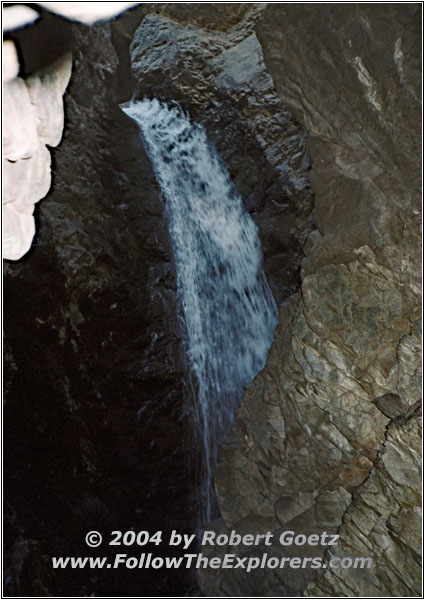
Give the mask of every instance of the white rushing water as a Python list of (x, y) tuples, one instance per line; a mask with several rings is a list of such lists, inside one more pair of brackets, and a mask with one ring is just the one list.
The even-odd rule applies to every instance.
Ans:
[(214, 496), (212, 470), (217, 460), (218, 445), (230, 432), (245, 384), (249, 383), (264, 365), (277, 321), (277, 309), (262, 268), (262, 252), (257, 228), (244, 207), (242, 199), (232, 183), (225, 166), (208, 140), (204, 128), (191, 122), (180, 108), (167, 106), (156, 100), (145, 100), (125, 105), (122, 109), (138, 123), (147, 152), (166, 200), (166, 211), (173, 248), (179, 295), (186, 325), (189, 363), (195, 382), (195, 394), (197, 398), (197, 422), (203, 441), (205, 458), (202, 496), (204, 524), (209, 523)]

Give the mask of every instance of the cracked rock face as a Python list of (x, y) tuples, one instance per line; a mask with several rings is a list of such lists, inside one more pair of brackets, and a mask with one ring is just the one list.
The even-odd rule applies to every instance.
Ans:
[(330, 556), (341, 558), (345, 556), (373, 557), (373, 569), (363, 570), (360, 577), (358, 572), (347, 568), (342, 579), (337, 573), (330, 570), (324, 575), (320, 573), (315, 582), (307, 588), (305, 595), (314, 597), (340, 594), (346, 596), (417, 596), (421, 575), (421, 468), (421, 456), (418, 442), (421, 438), (420, 415), (414, 414), (409, 418), (391, 422), (386, 439), (374, 468), (366, 481), (356, 492), (343, 521), (340, 531), (342, 546), (332, 549)]
[[(267, 527), (278, 537), (282, 529), (306, 533), (327, 530), (341, 532), (341, 544), (328, 555), (372, 557), (373, 567), (361, 574), (353, 569), (315, 572), (310, 569), (281, 573), (269, 571), (258, 576), (226, 571), (213, 575), (203, 570), (199, 576), (201, 588), (210, 595), (326, 595), (411, 596), (420, 594), (418, 522), (420, 503), (420, 366), (419, 341), (420, 270), (419, 105), (420, 10), (417, 5), (345, 5), (270, 5), (262, 14), (256, 28), (266, 66), (283, 101), (306, 128), (313, 167), (310, 180), (316, 197), (314, 215), (317, 225), (306, 243), (300, 291), (283, 303), (272, 349), (265, 367), (245, 395), (231, 442), (224, 450), (215, 478), (223, 520), (217, 528), (239, 529), (253, 523), (259, 532)], [(288, 550), (277, 545), (266, 549), (274, 555), (288, 555)], [(299, 557), (299, 549), (289, 549)]]

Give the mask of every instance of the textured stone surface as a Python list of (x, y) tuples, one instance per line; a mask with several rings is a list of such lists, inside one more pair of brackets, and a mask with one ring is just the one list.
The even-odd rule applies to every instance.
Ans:
[(66, 127), (62, 142), (54, 152), (55, 171), (52, 191), (39, 207), (39, 231), (32, 251), (18, 263), (5, 262), (5, 439), (4, 476), (6, 504), (5, 525), (5, 576), (7, 595), (85, 596), (175, 594), (188, 593), (194, 575), (185, 569), (177, 581), (173, 572), (104, 570), (51, 570), (51, 556), (88, 554), (83, 536), (95, 528), (108, 538), (112, 530), (163, 531), (174, 529), (193, 531), (197, 518), (196, 484), (197, 480), (196, 434), (191, 422), (191, 396), (185, 386), (181, 328), (177, 312), (176, 291), (167, 231), (162, 214), (162, 199), (134, 123), (123, 114), (114, 98), (118, 63), (107, 24), (92, 29), (74, 26), (74, 73), (65, 97)]
[(421, 541), (421, 455), (420, 451), (421, 437), (421, 414), (414, 414), (410, 418), (391, 423), (388, 429), (387, 438), (374, 468), (366, 482), (357, 490), (339, 532), (343, 542), (340, 548), (333, 549), (328, 557), (373, 557), (374, 564), (372, 569), (359, 571), (346, 569), (342, 578), (340, 572), (328, 570), (325, 575), (320, 574), (312, 585), (307, 588), (305, 596), (335, 596), (336, 592), (345, 596), (398, 596), (409, 597), (418, 595), (422, 572)]
[[(196, 466), (191, 455), (190, 408), (182, 402), (184, 373), (172, 267), (157, 186), (133, 124), (116, 108), (132, 91), (124, 52), (143, 16), (155, 11), (141, 23), (133, 45), (137, 93), (176, 99), (206, 127), (228, 166), (262, 232), (269, 275), (281, 305), (279, 324), (266, 366), (247, 390), (231, 440), (223, 448), (215, 481), (223, 518), (209, 528), (254, 533), (293, 531), (306, 534), (339, 531), (342, 542), (327, 555), (372, 557), (371, 570), (292, 570), (206, 570), (199, 573), (200, 590), (207, 596), (414, 596), (420, 594), (418, 517), (420, 504), (420, 201), (420, 9), (418, 5), (198, 4), (144, 4), (109, 27), (77, 30), (76, 74), (66, 101), (69, 128), (57, 154), (54, 190), (40, 210), (41, 229), (35, 250), (21, 263), (7, 265), (5, 283), (5, 392), (6, 584), (10, 595), (166, 594), (170, 590), (186, 594), (190, 584), (174, 574), (151, 581), (120, 574), (50, 573), (51, 554), (81, 554), (82, 537), (88, 529), (164, 528), (164, 515), (171, 516), (170, 527), (184, 527)], [(266, 547), (274, 556), (314, 556), (311, 548)], [(312, 219), (305, 131), (313, 167), (309, 174), (316, 200)], [(240, 548), (241, 556), (261, 554), (265, 548)], [(305, 253), (298, 282), (302, 245)]]
[(420, 402), (419, 315), (420, 291), (420, 219), (419, 156), (420, 10), (418, 5), (315, 5), (267, 6), (256, 28), (267, 67), (284, 102), (309, 131), (308, 146), (312, 159), (311, 183), (316, 197), (314, 213), (317, 226), (306, 243), (300, 292), (284, 303), (267, 365), (245, 395), (231, 442), (222, 452), (222, 460), (216, 472), (216, 483), (224, 524), (231, 529), (266, 518), (271, 531), (282, 528), (305, 532), (340, 530), (341, 540), (336, 555), (372, 557), (373, 567), (367, 571), (346, 570), (279, 574), (268, 570), (258, 578), (229, 571), (212, 578), (200, 573), (200, 586), (212, 595), (323, 595), (412, 596), (420, 594), (418, 513), (420, 506), (420, 425), (415, 412)]

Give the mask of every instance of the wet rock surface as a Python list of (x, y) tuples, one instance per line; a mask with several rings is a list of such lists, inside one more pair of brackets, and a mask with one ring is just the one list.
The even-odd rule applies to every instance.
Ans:
[[(420, 594), (418, 519), (420, 500), (420, 431), (419, 338), (420, 270), (419, 110), (420, 9), (417, 5), (287, 6), (267, 6), (256, 27), (267, 67), (284, 102), (309, 131), (308, 145), (313, 165), (310, 180), (316, 197), (314, 215), (317, 226), (306, 243), (300, 292), (284, 302), (267, 365), (244, 396), (232, 442), (224, 448), (215, 479), (223, 518), (220, 528), (237, 529), (249, 522), (278, 533), (282, 527), (300, 532), (340, 531), (340, 546), (329, 549), (326, 556), (372, 557), (373, 567), (360, 573), (353, 568), (342, 571), (304, 569), (294, 573), (267, 570), (259, 578), (224, 570), (213, 578), (206, 572), (200, 573), (200, 588), (212, 595), (329, 595), (414, 596)], [(289, 555), (277, 546), (271, 555)]]

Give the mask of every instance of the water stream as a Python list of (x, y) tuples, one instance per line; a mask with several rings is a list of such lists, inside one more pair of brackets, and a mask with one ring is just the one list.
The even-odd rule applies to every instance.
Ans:
[(249, 383), (264, 365), (277, 321), (277, 308), (262, 268), (262, 251), (257, 228), (244, 206), (242, 199), (235, 188), (223, 163), (200, 125), (192, 123), (179, 107), (169, 107), (154, 99), (126, 104), (122, 109), (138, 123), (146, 150), (149, 156), (166, 201), (166, 211), (173, 248), (178, 290), (187, 334), (187, 352), (196, 398), (196, 424), (202, 440), (204, 459), (201, 495), (203, 525), (211, 521), (214, 502), (213, 469), (217, 461), (218, 445), (230, 432), (243, 391), (243, 386)]

